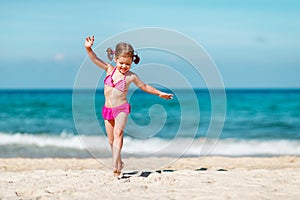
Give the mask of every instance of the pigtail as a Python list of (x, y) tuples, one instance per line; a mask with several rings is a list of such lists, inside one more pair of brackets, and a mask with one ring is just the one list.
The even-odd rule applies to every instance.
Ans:
[(140, 60), (140, 58), (136, 53), (133, 57), (133, 62), (136, 64), (138, 64)]
[(114, 52), (111, 48), (107, 48), (107, 51), (106, 49), (108, 59), (111, 61), (113, 60)]

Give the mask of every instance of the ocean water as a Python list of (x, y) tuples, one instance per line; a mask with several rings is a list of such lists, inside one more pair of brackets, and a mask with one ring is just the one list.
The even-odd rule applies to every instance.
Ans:
[[(207, 135), (210, 123), (218, 121), (222, 124), (222, 120), (212, 114), (212, 105), (209, 92), (205, 90), (176, 90), (172, 91), (175, 95), (173, 100), (164, 100), (152, 95), (137, 90), (129, 92), (129, 100), (132, 109), (125, 132), (124, 139), (123, 156), (202, 156), (205, 140), (210, 147), (209, 155), (241, 156), (257, 156), (300, 155), (300, 89), (265, 89), (253, 90), (231, 89), (226, 91), (226, 114), (223, 127), (220, 134)], [(105, 132), (104, 124), (101, 115), (101, 111), (104, 100), (102, 90), (92, 91), (82, 91), (75, 93), (71, 90), (0, 90), (0, 157), (102, 157), (107, 157), (111, 156)]]

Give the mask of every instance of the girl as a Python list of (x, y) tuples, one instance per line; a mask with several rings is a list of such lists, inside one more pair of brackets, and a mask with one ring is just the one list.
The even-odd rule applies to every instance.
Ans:
[(140, 58), (134, 51), (133, 47), (129, 44), (125, 43), (119, 43), (116, 47), (115, 51), (107, 48), (107, 55), (110, 60), (114, 59), (116, 66), (113, 66), (100, 59), (91, 48), (94, 42), (94, 36), (91, 37), (87, 37), (85, 43), (85, 47), (89, 57), (96, 65), (105, 70), (107, 75), (104, 81), (104, 86), (105, 104), (102, 110), (102, 114), (105, 122), (105, 126), (113, 157), (112, 167), (115, 175), (120, 175), (124, 164), (121, 158), (121, 151), (123, 143), (123, 131), (125, 127), (130, 110), (130, 106), (126, 98), (127, 93), (130, 83), (134, 83), (138, 87), (144, 91), (158, 96), (165, 99), (172, 99), (173, 95), (172, 94), (168, 94), (156, 89), (149, 85), (142, 82), (136, 74), (130, 71), (132, 62), (138, 65)]

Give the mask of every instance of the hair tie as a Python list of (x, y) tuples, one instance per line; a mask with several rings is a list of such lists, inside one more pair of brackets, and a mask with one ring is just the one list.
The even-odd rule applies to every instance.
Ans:
[(139, 57), (137, 52), (135, 52), (135, 54), (133, 56), (133, 62), (136, 64), (138, 64), (140, 60), (140, 57)]

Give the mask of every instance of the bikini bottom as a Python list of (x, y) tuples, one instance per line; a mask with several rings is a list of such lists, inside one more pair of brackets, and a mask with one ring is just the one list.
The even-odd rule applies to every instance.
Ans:
[(126, 103), (123, 104), (119, 106), (113, 108), (109, 108), (105, 106), (103, 106), (102, 113), (103, 118), (106, 120), (112, 120), (116, 118), (119, 113), (123, 112), (127, 114), (130, 114), (130, 104), (126, 102)]

